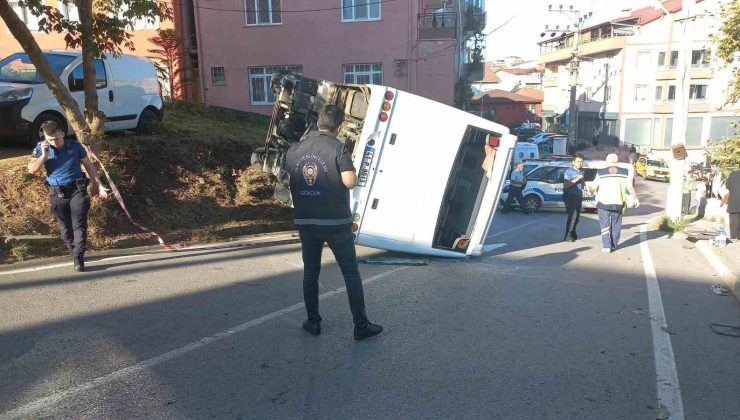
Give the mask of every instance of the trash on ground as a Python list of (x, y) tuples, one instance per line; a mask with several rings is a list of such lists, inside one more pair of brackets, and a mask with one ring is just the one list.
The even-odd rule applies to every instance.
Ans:
[(725, 336), (736, 337), (740, 337), (740, 326), (732, 326), (720, 324), (712, 323), (711, 322), (710, 326), (714, 333)]
[(394, 265), (417, 266), (424, 266), (429, 265), (427, 261), (416, 259), (401, 258), (385, 257), (365, 257), (360, 259), (359, 257), (358, 262), (363, 264), (380, 265)]
[(715, 294), (722, 296), (728, 296), (729, 294), (729, 290), (725, 287), (720, 284), (713, 284), (710, 286), (710, 290)]
[(656, 420), (667, 420), (670, 418), (670, 414), (667, 408), (664, 404), (661, 403), (656, 418)]

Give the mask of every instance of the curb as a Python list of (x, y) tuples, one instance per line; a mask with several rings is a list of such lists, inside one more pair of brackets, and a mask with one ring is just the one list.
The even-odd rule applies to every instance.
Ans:
[(733, 273), (722, 260), (724, 259), (714, 251), (708, 241), (698, 241), (697, 246), (713, 268), (720, 276), (725, 283), (726, 286), (730, 291), (738, 302), (740, 302), (740, 278)]

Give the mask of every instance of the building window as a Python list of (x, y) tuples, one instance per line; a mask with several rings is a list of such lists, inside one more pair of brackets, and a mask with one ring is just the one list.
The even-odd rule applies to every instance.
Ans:
[(646, 85), (636, 85), (635, 88), (634, 101), (638, 102), (642, 102), (647, 100), (648, 98), (648, 86)]
[(673, 51), (671, 52), (670, 63), (670, 68), (675, 69), (678, 65), (678, 60), (679, 52), (677, 51)]
[(257, 105), (269, 105), (274, 103), (275, 99), (270, 89), (270, 81), (273, 74), (279, 71), (287, 71), (295, 73), (302, 74), (302, 66), (298, 65), (280, 66), (256, 67), (250, 67), (249, 71), (251, 103)]
[(665, 52), (659, 52), (658, 55), (658, 65), (659, 67), (663, 67), (665, 66), (665, 62), (666, 54)]
[(689, 117), (687, 121), (686, 142), (686, 146), (696, 147), (701, 146), (701, 138), (703, 122), (703, 117)]
[(247, 25), (264, 25), (281, 24), (281, 0), (245, 0), (245, 5), (246, 21)]
[(345, 83), (366, 84), (383, 85), (382, 64), (380, 63), (376, 63), (374, 64), (348, 64), (343, 66), (344, 78)]
[(670, 101), (675, 101), (676, 91), (676, 87), (675, 85), (671, 85), (668, 87), (668, 91), (667, 100)]
[(650, 144), (652, 131), (651, 126), (652, 118), (635, 118), (633, 119), (627, 119), (625, 123), (625, 130), (624, 141), (631, 144), (648, 146)]
[(11, 0), (10, 3), (11, 8), (12, 8), (21, 20), (25, 23), (29, 30), (34, 31), (39, 31), (39, 17), (32, 14), (30, 9), (26, 5), (21, 5), (19, 1), (15, 1)]
[(655, 91), (655, 100), (658, 101), (662, 101), (663, 99), (663, 94), (662, 96), (663, 90), (663, 86), (656, 86)]
[(79, 22), (79, 12), (77, 6), (71, 2), (65, 4), (60, 1), (58, 4), (61, 12), (67, 20), (77, 22)]
[(584, 101), (587, 102), (591, 102), (593, 97), (592, 89), (590, 88), (586, 88), (584, 94)]
[(611, 86), (607, 86), (606, 88), (605, 101), (608, 102), (612, 99), (612, 90)]
[(712, 117), (711, 119), (709, 141), (720, 141), (728, 137), (736, 136), (740, 127), (740, 119), (737, 117), (732, 117), (726, 116), (724, 117)]
[(636, 65), (638, 70), (643, 70), (649, 68), (650, 68), (651, 51), (639, 51), (637, 54)]
[(690, 89), (689, 96), (691, 100), (703, 100), (707, 98), (707, 91), (708, 85), (700, 84), (702, 85), (697, 85), (691, 84)]
[[(158, 16), (153, 17), (132, 19), (131, 20), (131, 24), (127, 28), (127, 30), (155, 30), (160, 28), (160, 20)], [(124, 3), (120, 7), (118, 14), (118, 19), (124, 19), (129, 7), (128, 4)]]
[(357, 21), (376, 20), (380, 19), (380, 2), (377, 0), (342, 0), (342, 21)]
[(709, 62), (709, 55), (706, 50), (702, 49), (703, 50), (692, 50), (692, 68), (702, 68), (709, 67), (710, 63)]
[(212, 83), (214, 85), (225, 85), (226, 83), (225, 72), (225, 68), (223, 67), (211, 67), (211, 71)]

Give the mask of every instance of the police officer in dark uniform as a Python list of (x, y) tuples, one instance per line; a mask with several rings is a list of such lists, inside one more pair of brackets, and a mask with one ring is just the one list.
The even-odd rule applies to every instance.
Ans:
[(80, 164), (84, 165), (89, 178), (96, 184), (99, 196), (106, 199), (108, 192), (101, 184), (95, 167), (88, 158), (84, 147), (74, 139), (65, 138), (61, 127), (55, 122), (49, 121), (42, 125), (41, 130), (42, 140), (36, 146), (28, 166), (28, 171), (32, 174), (39, 172), (43, 166), (47, 173), (46, 184), (49, 190), (51, 208), (58, 221), (62, 238), (72, 255), (75, 271), (84, 271), (84, 254), (87, 247), (87, 219), (90, 206), (90, 199), (87, 192), (88, 181), (82, 171)]
[(382, 326), (371, 323), (366, 316), (363, 286), (359, 272), (352, 230), (352, 217), (349, 192), (356, 184), (356, 173), (350, 153), (336, 137), (344, 119), (344, 111), (336, 105), (328, 105), (319, 114), (317, 123), (318, 131), (309, 131), (299, 143), (291, 146), (286, 155), (286, 168), (290, 176), (290, 188), (294, 206), (294, 222), (299, 231), (304, 265), (303, 290), (308, 319), (303, 323), (303, 328), (313, 335), (320, 335), (322, 317), (319, 314), (319, 286), (318, 282), (321, 266), (321, 255), (325, 242), (329, 245), (343, 274), (354, 324), (354, 339), (360, 340), (379, 334), (383, 330)]

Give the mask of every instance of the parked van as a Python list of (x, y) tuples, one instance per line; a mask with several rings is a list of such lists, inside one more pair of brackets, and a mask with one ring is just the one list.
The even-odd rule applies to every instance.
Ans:
[(540, 158), (539, 150), (536, 144), (524, 142), (518, 142), (515, 148), (513, 158), (513, 162), (516, 163), (526, 160), (535, 160)]
[[(122, 55), (116, 58), (111, 56), (95, 60), (96, 80), (99, 110), (106, 115), (104, 129), (108, 131), (134, 129), (141, 134), (149, 134), (157, 130), (163, 116), (163, 104), (155, 67), (148, 59), (130, 55)], [(38, 141), (40, 126), (47, 121), (57, 121), (69, 134), (71, 127), (67, 121), (63, 110), (26, 53), (20, 52), (11, 55), (0, 61), (0, 136), (6, 137), (23, 138), (34, 144)], [(58, 75), (80, 107), (84, 110), (84, 95), (82, 57), (79, 51), (46, 51), (45, 55), (54, 72)]]
[[(290, 202), (288, 175), (283, 168), (286, 153), (291, 144), (300, 141), (305, 132), (315, 128), (318, 111), (327, 104), (336, 104), (345, 110), (345, 119), (338, 136), (339, 140), (350, 148), (358, 175), (357, 185), (351, 192), (350, 205), (353, 215), (353, 230), (357, 244), (376, 248), (438, 256), (461, 257), (481, 254), (485, 249), (485, 240), (490, 227), (516, 141), (504, 126), (434, 101), (386, 86), (349, 84), (312, 80), (293, 73), (280, 73), (272, 76), (271, 91), (275, 97), (275, 105), (265, 147), (255, 151), (251, 161), (279, 178), (276, 197)], [(482, 170), (486, 142), (496, 149), (495, 157), (487, 171)]]

